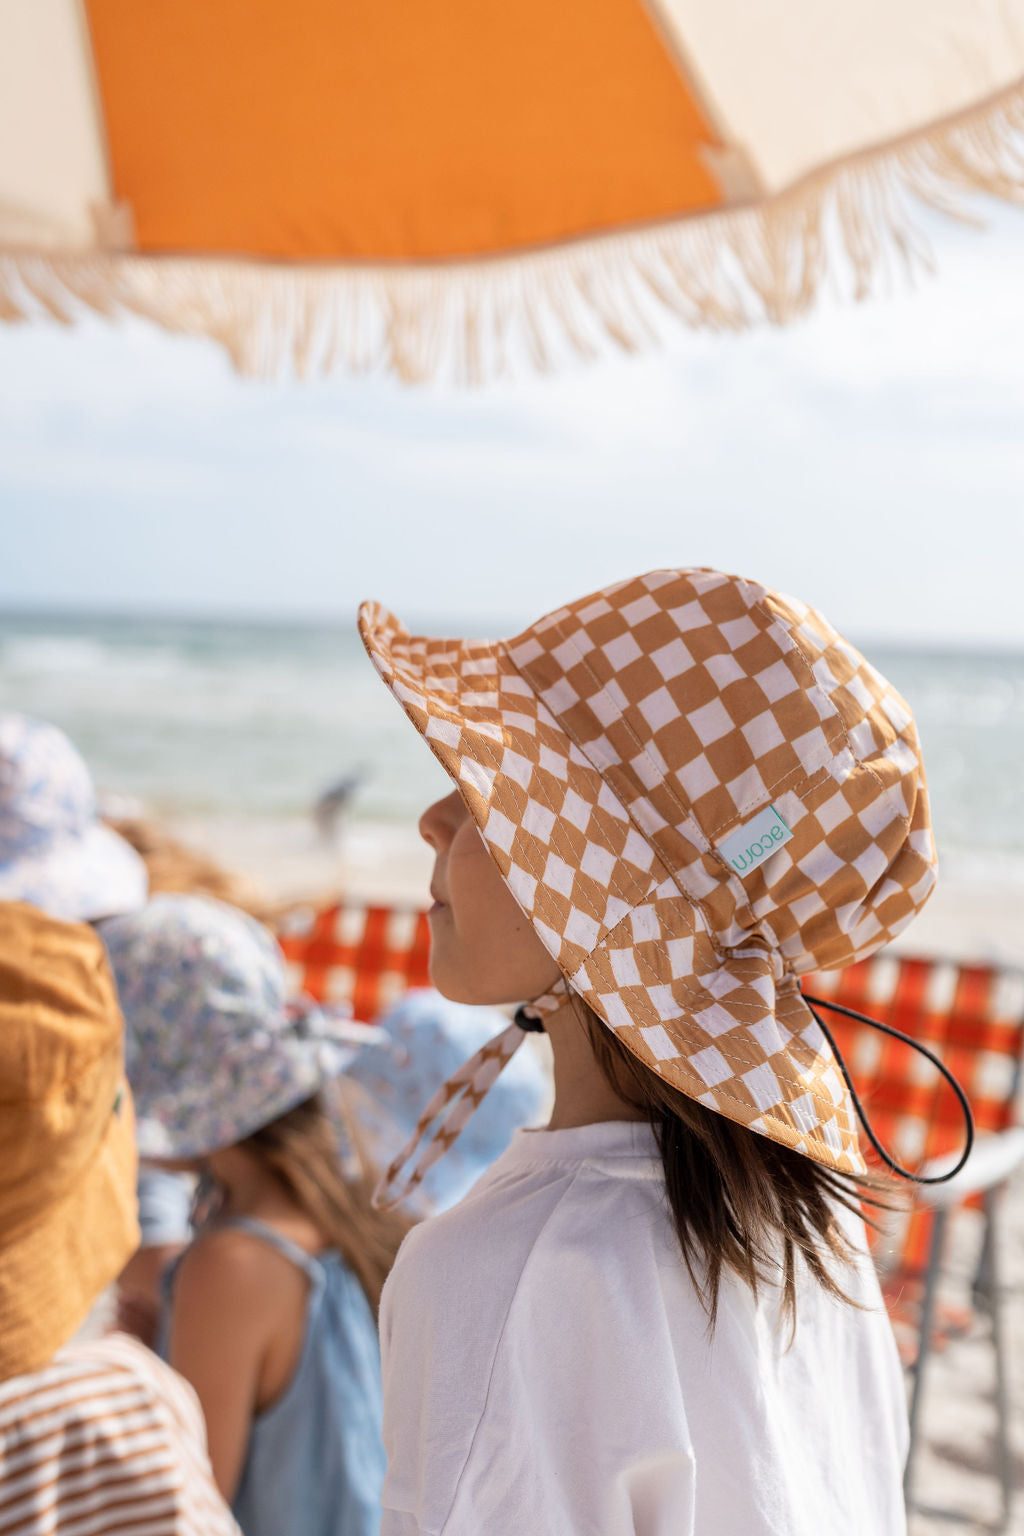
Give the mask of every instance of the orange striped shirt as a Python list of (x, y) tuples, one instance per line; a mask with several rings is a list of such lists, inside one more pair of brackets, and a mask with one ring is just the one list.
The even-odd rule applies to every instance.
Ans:
[(189, 1385), (140, 1344), (124, 1335), (117, 1334), (89, 1343), (72, 1344), (59, 1351), (47, 1367), (0, 1383), (0, 1536), (154, 1536), (241, 1536), (213, 1482), (206, 1448), (205, 1429), (199, 1405)]

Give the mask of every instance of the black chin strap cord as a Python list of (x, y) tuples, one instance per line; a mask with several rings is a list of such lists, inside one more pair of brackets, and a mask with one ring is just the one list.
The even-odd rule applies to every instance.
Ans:
[[(966, 1094), (957, 1080), (936, 1054), (920, 1042), (892, 1027), (843, 1005), (803, 993), (803, 999), (828, 1041), (850, 1093), (858, 1116), (866, 1134), (877, 1154), (892, 1171), (905, 1179), (922, 1184), (940, 1184), (951, 1180), (966, 1164), (974, 1143), (974, 1119)], [(917, 1051), (930, 1061), (947, 1081), (958, 1099), (965, 1121), (965, 1145), (962, 1155), (949, 1171), (935, 1175), (921, 1175), (906, 1169), (891, 1157), (878, 1140), (852, 1080), (845, 1061), (830, 1030), (819, 1014), (818, 1009), (823, 1009), (857, 1021), (900, 1041)]]
[[(937, 1055), (920, 1042), (893, 1027), (843, 1005), (803, 993), (803, 999), (828, 1042), (849, 1091), (858, 1117), (871, 1144), (882, 1161), (900, 1177), (919, 1184), (941, 1184), (949, 1181), (964, 1167), (971, 1153), (975, 1136), (973, 1115), (966, 1094), (957, 1080)], [(872, 1126), (832, 1032), (821, 1017), (819, 1008), (857, 1021), (900, 1041), (924, 1056), (947, 1081), (958, 1099), (965, 1121), (965, 1147), (959, 1159), (951, 1169), (941, 1174), (923, 1175), (904, 1168), (882, 1146)], [(543, 1020), (529, 1011), (530, 1005), (523, 1005), (516, 1011), (515, 1022), (522, 1031), (544, 1033)]]

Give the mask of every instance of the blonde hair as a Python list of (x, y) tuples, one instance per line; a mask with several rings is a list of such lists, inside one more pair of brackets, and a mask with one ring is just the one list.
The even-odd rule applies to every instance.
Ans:
[(374, 1209), (371, 1198), (377, 1174), (366, 1165), (353, 1177), (347, 1177), (340, 1163), (337, 1132), (320, 1094), (298, 1105), (239, 1143), (274, 1176), (301, 1210), (312, 1220), (327, 1245), (338, 1252), (358, 1279), (376, 1317), (383, 1285), (402, 1241), (414, 1222), (400, 1212), (384, 1212)]

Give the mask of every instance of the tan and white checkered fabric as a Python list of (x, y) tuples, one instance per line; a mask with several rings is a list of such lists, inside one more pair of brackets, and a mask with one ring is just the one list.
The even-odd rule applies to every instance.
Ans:
[[(376, 667), (459, 788), (502, 875), (569, 983), (646, 1066), (698, 1101), (839, 1171), (863, 1172), (854, 1108), (830, 1050), (798, 991), (797, 976), (866, 957), (906, 926), (934, 888), (935, 862), (923, 768), (911, 711), (889, 683), (814, 610), (755, 583), (711, 570), (655, 571), (562, 607), (507, 643), (414, 638), (376, 603), (360, 609), (360, 631)], [(722, 842), (770, 805), (781, 815), (792, 837), (742, 879), (719, 850)]]

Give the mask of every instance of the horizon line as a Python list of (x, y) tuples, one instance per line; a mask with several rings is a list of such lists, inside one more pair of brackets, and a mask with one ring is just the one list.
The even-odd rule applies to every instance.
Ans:
[[(0, 598), (0, 622), (19, 619), (125, 623), (163, 623), (218, 627), (240, 626), (249, 628), (333, 629), (356, 636), (354, 607), (350, 620), (326, 610), (281, 610), (229, 609), (109, 606), (44, 602), (10, 603)], [(901, 649), (951, 655), (965, 653), (1024, 657), (1024, 639), (998, 639), (994, 637), (962, 636), (953, 640), (875, 632), (857, 636), (855, 642), (860, 649)], [(508, 617), (507, 625), (499, 616), (500, 633), (495, 633), (495, 622), (465, 610), (446, 618), (435, 615), (405, 613), (413, 622), (413, 632), (440, 636), (451, 635), (453, 628), (471, 638), (503, 638), (518, 631), (531, 621)]]

